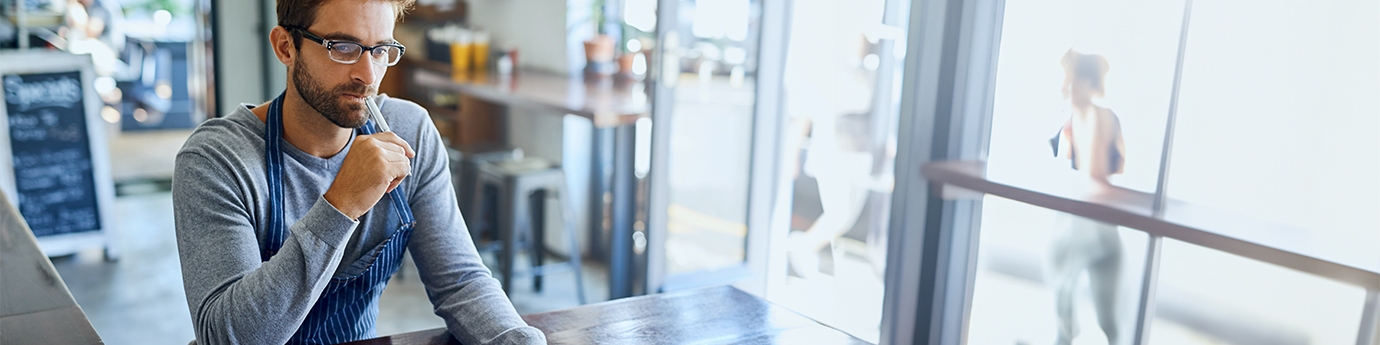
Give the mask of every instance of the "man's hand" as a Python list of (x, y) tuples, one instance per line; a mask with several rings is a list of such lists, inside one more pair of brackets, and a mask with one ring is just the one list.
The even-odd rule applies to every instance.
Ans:
[(414, 150), (403, 140), (390, 131), (368, 135), (357, 136), (340, 169), (324, 197), (335, 208), (350, 218), (356, 220), (374, 206), (384, 194), (395, 189), (410, 172), (411, 167), (409, 159), (415, 156)]

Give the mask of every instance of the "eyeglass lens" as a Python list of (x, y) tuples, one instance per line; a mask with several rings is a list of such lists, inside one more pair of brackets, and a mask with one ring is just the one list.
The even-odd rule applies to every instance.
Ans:
[[(360, 44), (352, 42), (330, 42), (329, 47), (330, 57), (336, 62), (351, 64), (357, 62), (362, 56), (365, 47)], [(371, 62), (377, 64), (382, 64), (391, 66), (396, 64), (400, 58), (401, 54), (401, 50), (397, 47), (391, 46), (380, 46), (370, 50)]]

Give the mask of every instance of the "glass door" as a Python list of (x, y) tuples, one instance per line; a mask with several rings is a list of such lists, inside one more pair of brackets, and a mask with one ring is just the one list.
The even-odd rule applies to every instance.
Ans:
[(640, 253), (646, 261), (646, 292), (652, 293), (731, 283), (757, 295), (765, 292), (766, 249), (776, 152), (775, 140), (780, 112), (775, 109), (780, 80), (780, 34), (771, 34), (781, 26), (770, 13), (780, 13), (761, 0), (625, 0), (625, 32), (639, 33), (650, 22), (655, 22), (654, 39), (639, 41), (625, 37), (623, 43), (649, 48), (654, 52), (647, 84), (652, 91), (653, 111), (650, 122), (639, 127), (650, 132), (646, 250)]
[(883, 306), (885, 261), (896, 156), (895, 150), (905, 54), (909, 0), (867, 0), (845, 1), (795, 0), (790, 5), (783, 79), (783, 151), (778, 191), (785, 216), (775, 228), (771, 256), (783, 262), (769, 269), (767, 299), (866, 341), (878, 343)]

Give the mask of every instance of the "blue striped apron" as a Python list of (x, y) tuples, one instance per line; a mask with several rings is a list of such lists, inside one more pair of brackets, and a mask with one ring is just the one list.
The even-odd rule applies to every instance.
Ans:
[[(400, 188), (388, 192), (394, 212), (390, 212), (390, 216), (396, 215), (401, 223), (400, 228), (359, 260), (368, 260), (367, 269), (357, 274), (333, 276), (288, 344), (332, 344), (375, 337), (375, 323), (378, 313), (376, 304), (390, 277), (397, 269), (415, 224), (415, 220)], [(268, 237), (261, 248), (261, 259), (266, 262), (280, 249), (288, 234), (284, 218), (283, 160), (282, 146), (282, 105), (284, 96), (280, 95), (270, 105), (266, 123), (266, 163), (270, 196)], [(377, 131), (372, 122), (367, 123), (357, 130), (358, 134), (373, 134)], [(365, 231), (363, 223), (357, 231)]]

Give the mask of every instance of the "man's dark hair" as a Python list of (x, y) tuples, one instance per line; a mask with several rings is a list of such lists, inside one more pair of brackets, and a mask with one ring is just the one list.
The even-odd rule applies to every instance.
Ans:
[[(322, 4), (331, 0), (276, 0), (276, 12), (278, 20), (278, 25), (288, 28), (294, 27), (306, 29), (310, 27), (315, 21), (317, 11)], [(414, 6), (415, 0), (377, 0), (392, 4), (395, 12), (395, 21), (401, 21), (406, 12)], [(300, 48), (300, 44), (303, 36), (295, 30), (289, 30), (294, 40), (294, 47)]]

